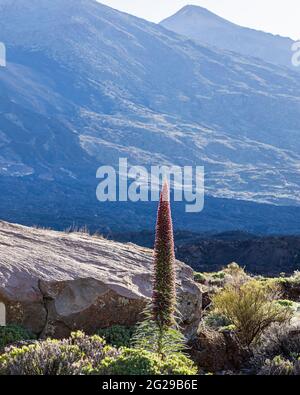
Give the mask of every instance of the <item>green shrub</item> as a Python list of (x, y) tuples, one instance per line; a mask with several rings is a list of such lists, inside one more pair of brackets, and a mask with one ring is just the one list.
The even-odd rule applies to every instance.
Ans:
[(0, 327), (0, 350), (11, 344), (22, 341), (34, 339), (35, 337), (34, 335), (24, 328), (16, 325), (10, 325), (6, 326)]
[(219, 332), (226, 332), (230, 331), (231, 332), (236, 330), (236, 329), (235, 325), (231, 324), (220, 328), (219, 327)]
[(196, 375), (198, 370), (193, 361), (185, 355), (181, 353), (180, 353), (169, 356), (164, 362), (163, 360), (163, 367), (162, 374), (169, 375)]
[(103, 339), (96, 335), (91, 337), (86, 336), (81, 332), (77, 332), (72, 334), (69, 339), (59, 340), (53, 340), (49, 339), (26, 346), (20, 347), (10, 347), (5, 354), (0, 356), (0, 375), (71, 375), (86, 374), (100, 364), (105, 357), (115, 357), (120, 354), (117, 350), (107, 345)]
[(204, 284), (206, 281), (206, 276), (205, 278), (204, 274), (200, 273), (195, 273), (194, 275), (194, 279), (197, 283)]
[(247, 282), (250, 278), (244, 270), (239, 265), (235, 263), (231, 263), (225, 267), (220, 271), (212, 273), (205, 273), (206, 277), (206, 281), (205, 284), (210, 288), (214, 287), (215, 288), (222, 288), (229, 284), (236, 284), (234, 285), (241, 284)]
[(267, 359), (259, 372), (259, 375), (293, 375), (294, 369), (294, 364), (290, 361), (286, 359), (285, 359), (279, 355), (275, 357), (271, 360)]
[(211, 311), (204, 317), (204, 321), (205, 325), (209, 327), (214, 329), (218, 329), (224, 327), (226, 327), (231, 324), (227, 317), (220, 313), (215, 311)]
[(183, 354), (175, 354), (170, 356), (163, 360), (157, 355), (144, 350), (136, 349), (123, 349), (120, 355), (116, 358), (106, 357), (101, 363), (98, 369), (94, 371), (94, 374), (115, 375), (193, 375), (197, 374), (197, 369), (191, 360)]
[(122, 346), (125, 347), (130, 347), (131, 343), (131, 340), (134, 332), (134, 328), (132, 327), (128, 327), (117, 325), (108, 328), (100, 329), (95, 333), (97, 334), (105, 339), (107, 343), (113, 346), (118, 348)]
[(278, 300), (277, 302), (280, 306), (285, 307), (293, 308), (294, 306), (294, 302), (289, 300)]
[(272, 278), (267, 280), (271, 283), (273, 283), (280, 286), (280, 285), (284, 285), (290, 282), (289, 278), (286, 278), (278, 277), (276, 278)]
[(211, 275), (213, 279), (221, 279), (221, 280), (225, 278), (226, 275), (225, 272), (221, 271), (220, 272), (212, 273), (212, 275)]
[(285, 375), (291, 376), (292, 375), (299, 376), (300, 374), (300, 359), (294, 360), (290, 360), (285, 358), (280, 355), (279, 355), (271, 359), (267, 359), (263, 365), (258, 373), (258, 375), (270, 375), (274, 376)]
[(106, 344), (105, 340), (96, 335), (92, 336), (86, 336), (81, 332), (71, 333), (71, 338), (60, 340), (48, 339), (20, 347), (11, 346), (0, 357), (0, 375), (63, 375), (118, 374), (144, 375), (149, 374), (162, 375), (160, 374), (181, 375), (196, 374), (197, 370), (192, 361), (185, 354), (177, 353), (169, 356), (163, 359), (157, 354), (144, 350), (125, 348), (116, 349)]
[(274, 323), (283, 323), (289, 321), (294, 313), (290, 307), (284, 307), (275, 302), (278, 297), (278, 289), (273, 285), (266, 284), (256, 280), (252, 280), (239, 286), (228, 285), (220, 292), (213, 296), (212, 302), (213, 302), (214, 311), (226, 317), (236, 328), (237, 334), (240, 340), (244, 345), (248, 346), (257, 341), (265, 330)]

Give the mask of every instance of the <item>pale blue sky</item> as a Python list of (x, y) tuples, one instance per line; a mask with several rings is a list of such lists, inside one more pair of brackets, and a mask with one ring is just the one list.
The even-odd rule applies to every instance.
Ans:
[(200, 5), (235, 23), (245, 26), (285, 36), (289, 36), (296, 40), (300, 38), (300, 0), (193, 0), (98, 0), (102, 3), (153, 22), (157, 22), (173, 14), (178, 10), (187, 4)]

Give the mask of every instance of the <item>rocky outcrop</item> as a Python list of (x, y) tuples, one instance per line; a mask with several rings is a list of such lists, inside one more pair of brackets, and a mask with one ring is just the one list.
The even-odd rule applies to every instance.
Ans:
[(249, 351), (242, 347), (234, 333), (229, 331), (220, 332), (201, 328), (198, 333), (189, 343), (191, 357), (196, 362), (200, 369), (206, 372), (239, 371), (249, 356)]
[[(82, 233), (66, 233), (25, 227), (0, 221), (0, 302), (4, 302), (6, 309), (6, 322), (20, 324), (31, 330), (38, 335), (60, 337), (67, 336), (72, 330), (81, 329), (88, 333), (114, 324), (133, 325), (141, 318), (141, 312), (151, 294), (151, 279), (152, 251), (132, 244), (123, 244)], [(193, 279), (193, 270), (177, 260), (177, 279), (179, 306), (186, 335), (190, 337), (196, 332), (201, 316), (201, 291)]]

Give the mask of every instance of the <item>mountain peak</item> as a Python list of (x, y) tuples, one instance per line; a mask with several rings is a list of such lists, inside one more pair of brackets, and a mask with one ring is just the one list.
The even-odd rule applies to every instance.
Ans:
[(197, 5), (188, 4), (186, 5), (185, 6), (180, 9), (182, 10), (206, 10), (205, 8)]
[[(161, 22), (162, 26), (176, 33), (197, 41), (200, 43), (223, 50), (227, 50), (247, 56), (260, 58), (273, 64), (286, 66), (292, 68), (290, 50), (292, 43), (291, 39), (272, 35), (272, 34), (240, 26), (225, 19), (202, 7), (193, 5), (187, 5), (171, 16)], [(294, 66), (293, 70), (297, 71)]]
[(198, 18), (213, 19), (220, 19), (224, 22), (230, 23), (207, 9), (203, 7), (195, 5), (186, 5), (178, 11), (172, 16), (168, 18), (167, 17), (164, 21), (160, 22), (163, 23), (174, 17), (189, 18), (189, 19), (194, 17)]
[(179, 13), (182, 12), (195, 12), (200, 13), (213, 14), (212, 12), (205, 8), (200, 6), (194, 5), (186, 5), (178, 11)]

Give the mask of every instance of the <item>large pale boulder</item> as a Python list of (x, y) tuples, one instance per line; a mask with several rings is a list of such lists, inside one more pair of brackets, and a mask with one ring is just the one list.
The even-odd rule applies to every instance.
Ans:
[[(152, 251), (135, 245), (118, 243), (99, 237), (93, 237), (83, 233), (66, 233), (26, 227), (0, 221), (0, 302), (4, 303), (6, 312), (6, 324), (13, 323), (21, 324), (40, 336), (48, 336), (60, 337), (67, 336), (72, 330), (81, 329), (90, 334), (98, 328), (108, 327), (114, 324), (133, 325), (141, 318), (141, 312), (151, 294)], [(193, 270), (177, 260), (177, 278), (179, 309), (181, 313), (183, 329), (189, 338), (196, 332), (201, 316), (201, 291), (193, 279)]]

